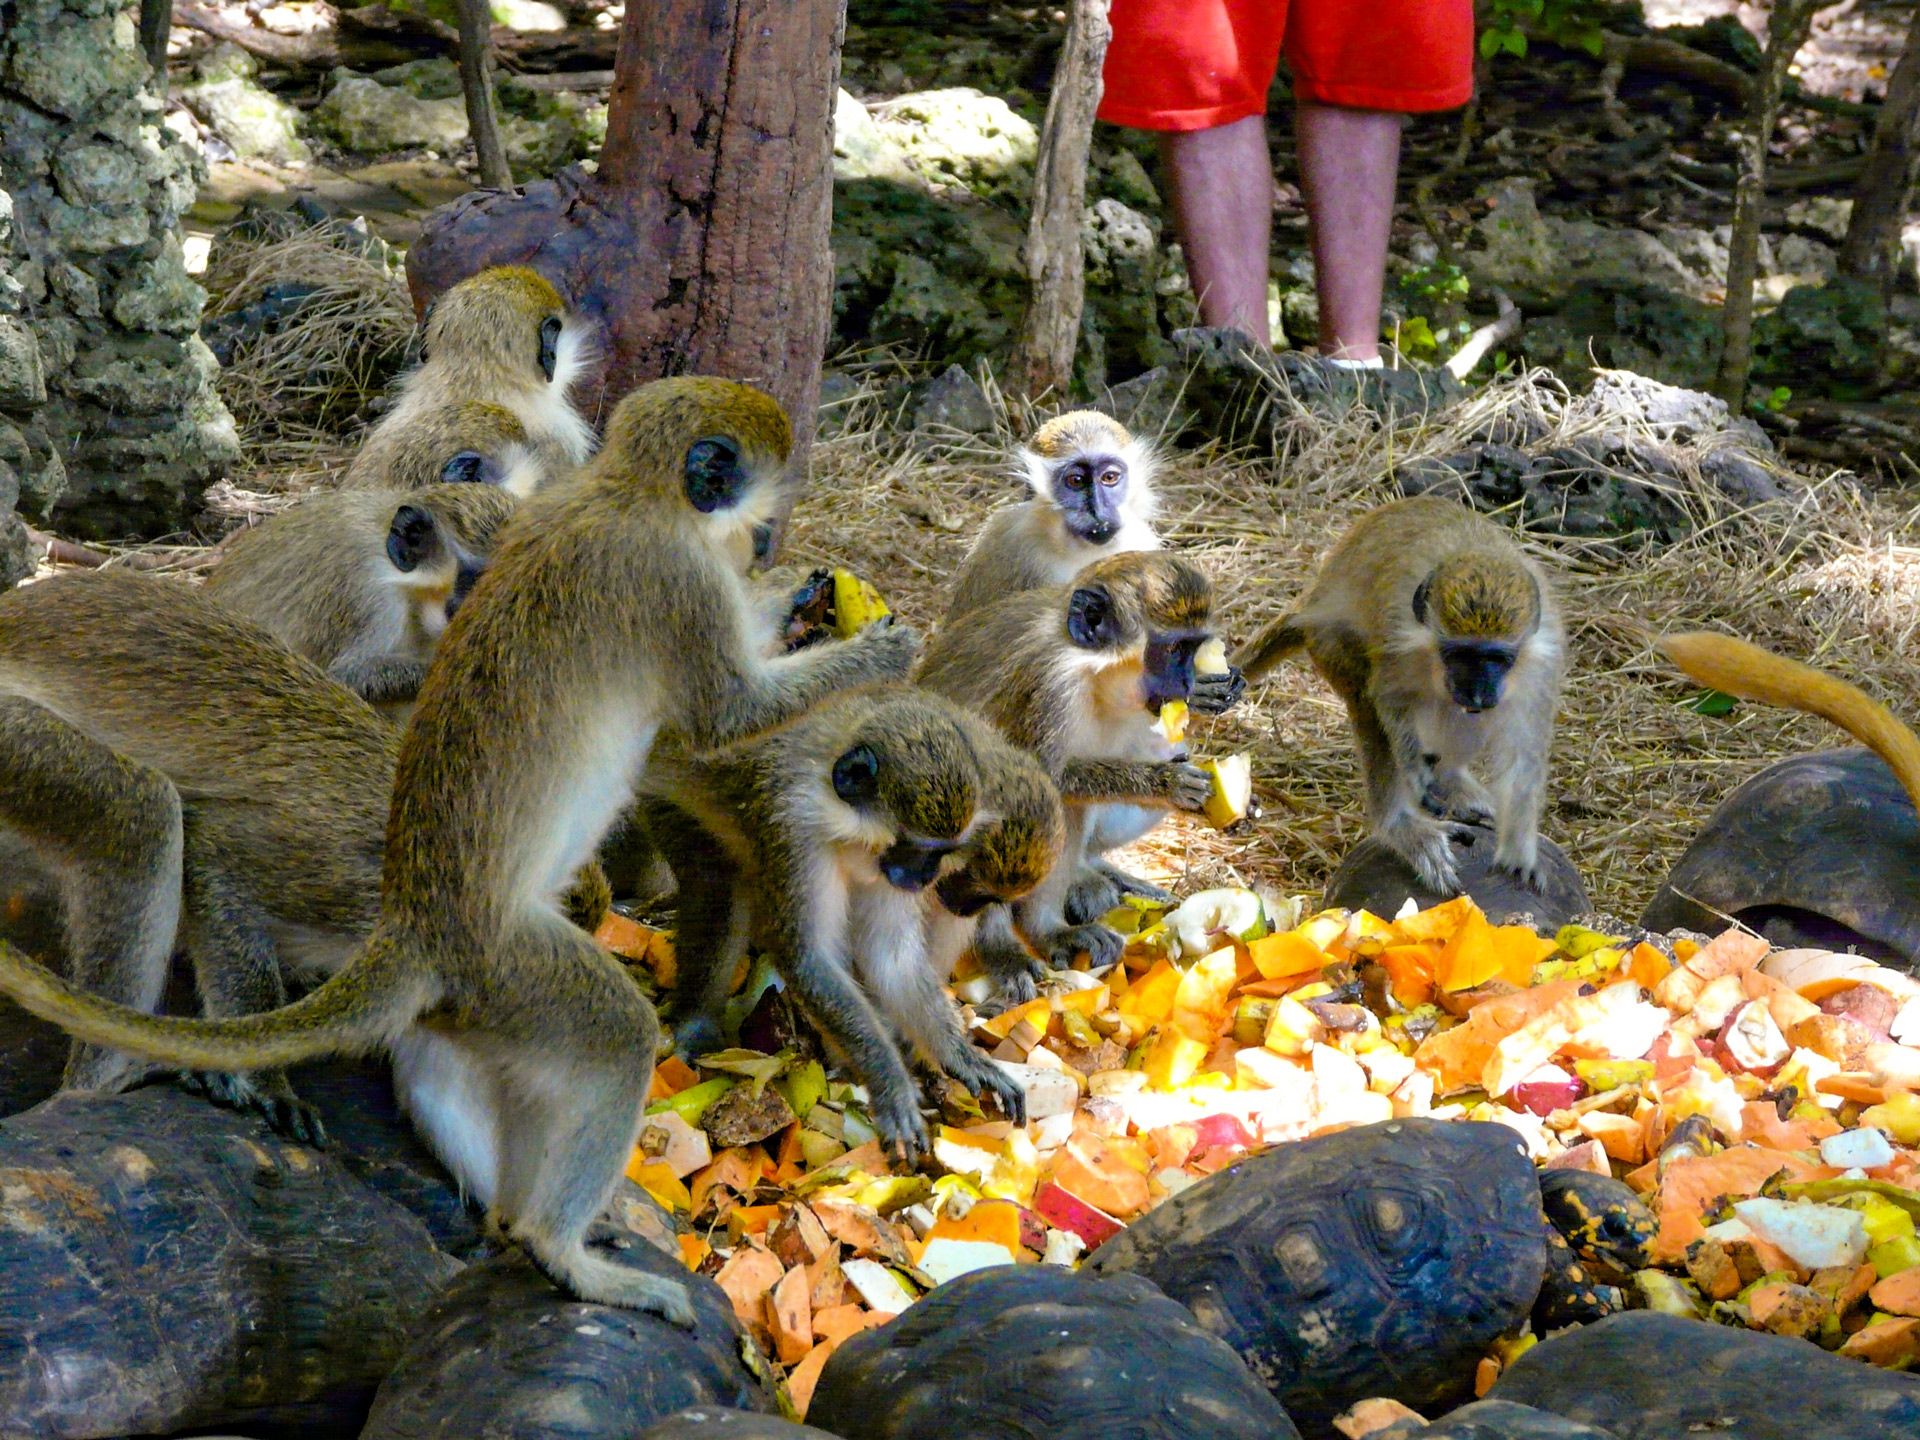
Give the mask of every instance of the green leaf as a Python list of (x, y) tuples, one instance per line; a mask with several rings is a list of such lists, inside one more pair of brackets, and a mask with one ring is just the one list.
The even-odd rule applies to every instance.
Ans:
[(1482, 59), (1490, 59), (1499, 53), (1502, 47), (1502, 32), (1492, 27), (1482, 32), (1478, 44), (1478, 50)]
[(1510, 31), (1503, 38), (1503, 46), (1508, 53), (1516, 57), (1524, 57), (1527, 53), (1527, 40), (1524, 34), (1517, 31)]
[(1736, 697), (1710, 688), (1682, 702), (1685, 707), (1701, 715), (1713, 718), (1720, 718), (1729, 715), (1738, 703)]
[(1600, 58), (1604, 51), (1604, 33), (1598, 26), (1589, 26), (1582, 30), (1577, 36), (1577, 44), (1593, 57)]

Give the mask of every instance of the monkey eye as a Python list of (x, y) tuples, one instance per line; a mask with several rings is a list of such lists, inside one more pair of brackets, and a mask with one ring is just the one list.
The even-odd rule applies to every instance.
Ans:
[(1076, 466), (1065, 471), (1062, 476), (1063, 482), (1069, 490), (1078, 491), (1088, 489), (1090, 482), (1090, 477), (1085, 470)]
[(550, 315), (542, 321), (539, 332), (539, 365), (546, 379), (551, 382), (555, 375), (557, 363), (557, 346), (563, 326), (560, 317)]
[(739, 447), (725, 436), (710, 436), (694, 442), (687, 452), (684, 467), (686, 490), (690, 502), (702, 513), (709, 513), (737, 502), (745, 481)]
[(1124, 471), (1117, 467), (1109, 467), (1101, 472), (1099, 479), (1102, 486), (1111, 487), (1121, 482), (1124, 478)]
[(449, 459), (442, 468), (440, 479), (447, 483), (478, 483), (486, 478), (487, 459), (480, 452), (472, 450), (462, 450)]
[(870, 747), (863, 744), (855, 747), (836, 759), (832, 774), (832, 782), (836, 794), (843, 802), (857, 806), (871, 803), (877, 796), (878, 758)]

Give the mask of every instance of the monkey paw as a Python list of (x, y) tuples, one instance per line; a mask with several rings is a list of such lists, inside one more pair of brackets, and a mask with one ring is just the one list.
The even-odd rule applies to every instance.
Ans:
[(696, 1317), (688, 1291), (682, 1282), (633, 1269), (584, 1252), (577, 1244), (573, 1254), (558, 1262), (542, 1257), (536, 1247), (521, 1238), (520, 1247), (553, 1284), (582, 1301), (610, 1305), (654, 1315), (681, 1329), (694, 1329)]
[(1090, 870), (1075, 880), (1068, 892), (1063, 905), (1063, 913), (1069, 924), (1083, 925), (1100, 919), (1121, 902), (1122, 888), (1116, 879), (1102, 871)]
[(222, 1072), (180, 1072), (178, 1079), (183, 1088), (200, 1095), (222, 1108), (251, 1112), (261, 1117), (276, 1133), (289, 1140), (322, 1148), (327, 1145), (327, 1133), (318, 1112), (298, 1097), (282, 1073), (266, 1072), (251, 1076)]
[(1116, 962), (1124, 948), (1124, 941), (1118, 933), (1100, 923), (1088, 923), (1061, 930), (1055, 933), (1049, 946), (1049, 959), (1054, 969), (1069, 970), (1078, 954), (1085, 953), (1089, 958), (1090, 966), (1096, 969)]
[(1545, 883), (1545, 873), (1537, 858), (1525, 860), (1497, 855), (1493, 863), (1497, 869), (1514, 879), (1530, 891), (1542, 893)]
[(873, 678), (903, 679), (919, 656), (923, 640), (918, 631), (888, 615), (870, 624), (847, 642), (874, 651)]
[(1026, 1123), (1025, 1089), (1001, 1067), (969, 1047), (969, 1059), (956, 1068), (954, 1078), (981, 1099), (992, 1096), (1005, 1116), (1016, 1125)]
[(1431, 779), (1424, 788), (1420, 800), (1422, 809), (1432, 816), (1445, 820), (1454, 820), (1470, 826), (1490, 826), (1494, 819), (1493, 811), (1487, 806), (1458, 794), (1438, 779)]
[(1402, 856), (1414, 870), (1424, 888), (1438, 895), (1453, 896), (1462, 893), (1462, 886), (1449, 848), (1453, 827), (1432, 823), (1417, 824), (1410, 822), (1390, 832), (1382, 832), (1380, 838)]
[(723, 1049), (723, 1039), (718, 1020), (708, 1015), (674, 1016), (671, 1022), (673, 1034), (673, 1054), (690, 1063), (700, 1055)]
[(1207, 772), (1188, 762), (1170, 762), (1166, 767), (1170, 773), (1168, 799), (1179, 809), (1196, 813), (1203, 811), (1212, 790), (1212, 780)]
[(1245, 693), (1247, 682), (1239, 668), (1230, 668), (1227, 672), (1196, 676), (1189, 693), (1189, 706), (1194, 712), (1211, 715), (1224, 713), (1238, 703)]
[(884, 1149), (912, 1165), (931, 1152), (930, 1132), (920, 1111), (916, 1087), (909, 1083), (870, 1086), (869, 1113)]

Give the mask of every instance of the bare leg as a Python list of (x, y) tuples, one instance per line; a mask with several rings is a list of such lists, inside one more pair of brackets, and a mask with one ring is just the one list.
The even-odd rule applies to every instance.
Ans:
[(1160, 147), (1176, 227), (1204, 324), (1243, 330), (1263, 346), (1270, 343), (1267, 296), (1273, 185), (1264, 114), (1208, 129), (1160, 134)]
[(1355, 110), (1303, 102), (1296, 105), (1295, 123), (1303, 190), (1309, 212), (1320, 316), (1320, 348), (1326, 356), (1362, 360), (1379, 356), (1380, 313), (1404, 117), (1395, 113)]

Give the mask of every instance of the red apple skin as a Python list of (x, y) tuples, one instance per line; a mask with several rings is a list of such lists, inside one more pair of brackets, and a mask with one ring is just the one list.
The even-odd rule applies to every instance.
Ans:
[(1512, 1091), (1510, 1097), (1515, 1104), (1535, 1115), (1544, 1117), (1567, 1107), (1588, 1093), (1585, 1083), (1573, 1075), (1523, 1079)]
[(1257, 1139), (1236, 1116), (1216, 1113), (1193, 1123), (1196, 1134), (1195, 1151), (1224, 1146), (1250, 1149), (1258, 1143)]
[(1050, 1226), (1077, 1234), (1093, 1250), (1125, 1228), (1120, 1221), (1091, 1205), (1055, 1183), (1049, 1182), (1036, 1193), (1033, 1208)]
[(1890, 1041), (1890, 1027), (1899, 1010), (1899, 1003), (1885, 991), (1873, 985), (1860, 984), (1836, 992), (1822, 999), (1818, 1006), (1824, 1013), (1845, 1018), (1861, 1026), (1877, 1041)]

